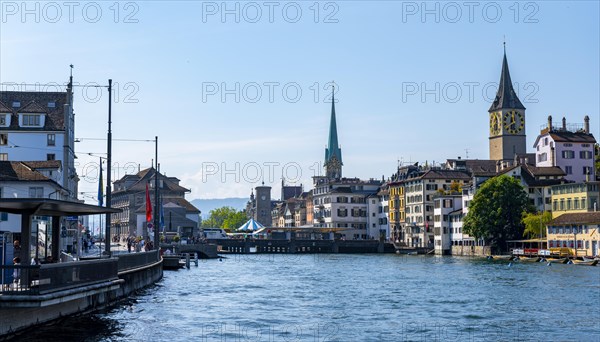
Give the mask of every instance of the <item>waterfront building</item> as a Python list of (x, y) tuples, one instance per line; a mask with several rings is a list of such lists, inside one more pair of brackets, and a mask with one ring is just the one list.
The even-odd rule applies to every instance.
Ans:
[(597, 182), (570, 183), (552, 186), (551, 191), (552, 213), (552, 217), (556, 218), (564, 214), (571, 213), (583, 213), (600, 211), (600, 182), (596, 181)]
[(262, 224), (263, 226), (268, 227), (272, 225), (272, 217), (271, 212), (273, 204), (271, 198), (271, 186), (265, 186), (263, 181), (263, 185), (255, 187), (256, 197), (252, 191), (250, 199), (246, 207), (247, 216)]
[(390, 231), (390, 219), (389, 215), (390, 191), (388, 182), (381, 185), (381, 187), (377, 195), (379, 200), (378, 205), (378, 219), (377, 221), (378, 229), (373, 232), (371, 236), (378, 237), (374, 234), (379, 234), (379, 238), (383, 233), (386, 240), (390, 239), (391, 234)]
[(67, 191), (64, 200), (77, 201), (79, 178), (75, 169), (73, 92), (72, 91), (72, 76), (65, 92), (5, 91), (0, 91), (0, 161), (45, 161), (54, 160), (61, 163), (61, 173), (59, 178), (55, 178), (56, 182)]
[(489, 115), (489, 153), (490, 159), (503, 162), (511, 163), (514, 159), (515, 155), (521, 155), (526, 154), (525, 108), (519, 99), (513, 87), (509, 71), (506, 55), (506, 51), (504, 51), (501, 74), (500, 80), (496, 96), (488, 111)]
[(313, 223), (314, 227), (325, 228), (346, 228), (340, 232), (342, 237), (346, 239), (369, 239), (369, 234), (367, 228), (368, 221), (367, 218), (367, 198), (371, 195), (375, 195), (379, 190), (382, 181), (372, 179), (368, 180), (361, 180), (357, 178), (351, 178), (331, 179), (327, 177), (318, 176), (313, 178), (314, 182), (313, 197), (314, 206)]
[[(450, 254), (452, 246), (453, 236), (456, 236), (457, 240), (462, 241), (462, 237), (458, 240), (458, 234), (462, 234), (462, 228), (463, 198), (462, 194), (449, 194), (447, 195), (441, 195), (434, 198), (434, 244), (435, 254), (440, 255)], [(456, 225), (456, 223), (460, 223), (460, 225)]]
[(499, 173), (499, 175), (507, 175), (519, 180), (527, 193), (529, 198), (530, 204), (534, 206), (538, 212), (551, 211), (552, 209), (551, 203), (552, 191), (552, 186), (565, 183), (565, 172), (560, 168), (556, 166), (539, 167), (528, 164), (520, 164), (503, 169)]
[[(146, 185), (148, 187), (152, 205), (153, 215), (157, 215), (154, 209), (155, 176), (159, 178), (159, 194), (164, 208), (163, 210), (167, 227), (169, 215), (173, 223), (173, 218), (178, 218), (178, 224), (183, 224), (179, 230), (184, 233), (198, 234), (199, 211), (185, 199), (185, 194), (191, 191), (181, 186), (178, 178), (165, 176), (152, 167), (140, 171), (135, 174), (126, 175), (114, 182), (111, 203), (112, 208), (121, 209), (120, 213), (111, 215), (111, 238), (118, 240), (125, 239), (129, 236), (148, 236), (146, 216), (138, 214), (142, 207), (145, 213), (146, 197)], [(185, 218), (181, 216), (181, 208), (185, 208)]]
[(559, 248), (563, 247), (577, 249), (577, 256), (600, 256), (600, 212), (584, 212), (576, 213), (572, 212), (562, 214), (551, 221), (547, 226), (547, 239), (549, 248)]
[(595, 157), (594, 145), (596, 141), (589, 128), (589, 117), (585, 116), (583, 125), (579, 124), (567, 124), (566, 119), (563, 117), (561, 126), (554, 126), (552, 120), (552, 116), (548, 116), (548, 122), (546, 127), (541, 130), (534, 144), (537, 166), (556, 166), (561, 168), (566, 174), (566, 179), (578, 183), (595, 180), (595, 170), (594, 165)]
[[(27, 198), (31, 199), (40, 198), (48, 198), (60, 200), (66, 200), (69, 196), (68, 190), (61, 186), (59, 182), (62, 179), (61, 174), (61, 165), (60, 161), (52, 160), (54, 161), (38, 161), (30, 162), (8, 161), (0, 161), (0, 198)], [(13, 236), (6, 245), (0, 244), (0, 256), (4, 255), (6, 260), (12, 260), (14, 252), (12, 249), (12, 241), (17, 240), (21, 241), (21, 228), (22, 220), (21, 215), (0, 212), (0, 233), (9, 233)], [(32, 216), (32, 222), (45, 235), (46, 229), (51, 227), (51, 223), (41, 216)], [(63, 238), (62, 248), (72, 252), (74, 238), (70, 235)], [(3, 246), (7, 247), (5, 251)]]
[(425, 170), (421, 173), (402, 181), (404, 187), (405, 209), (405, 221), (402, 229), (403, 241), (406, 246), (415, 247), (424, 247), (433, 248), (434, 243), (433, 224), (434, 207), (433, 196), (454, 191), (460, 191), (463, 185), (469, 182), (470, 176), (468, 172), (460, 170), (448, 170), (435, 167)]
[(389, 188), (389, 223), (391, 234), (391, 239), (398, 244), (404, 244), (405, 239), (403, 232), (404, 225), (406, 221), (404, 186), (404, 180), (415, 177), (421, 172), (418, 166), (418, 162), (413, 165), (410, 165), (399, 167), (396, 173), (392, 175), (391, 180), (388, 184)]

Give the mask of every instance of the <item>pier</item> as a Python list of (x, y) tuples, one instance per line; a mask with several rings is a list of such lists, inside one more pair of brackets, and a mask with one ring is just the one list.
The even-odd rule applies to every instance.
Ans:
[(32, 326), (47, 323), (65, 316), (83, 313), (102, 308), (123, 298), (135, 291), (162, 279), (162, 261), (158, 250), (132, 254), (106, 255), (100, 257), (74, 261), (54, 262), (30, 265), (30, 259), (38, 257), (38, 253), (34, 239), (30, 241), (30, 237), (35, 237), (37, 233), (32, 231), (31, 219), (33, 215), (52, 216), (52, 260), (60, 261), (59, 242), (59, 217), (71, 215), (84, 215), (119, 212), (118, 210), (88, 205), (80, 203), (45, 199), (0, 199), (0, 211), (20, 214), (22, 218), (22, 247), (19, 256), (23, 262), (15, 265), (0, 265), (0, 272), (2, 279), (0, 286), (0, 339), (15, 335)]
[(395, 248), (391, 243), (375, 240), (299, 240), (293, 239), (289, 240), (267, 239), (219, 239), (208, 241), (217, 245), (219, 253), (245, 254), (250, 253), (345, 253), (349, 254), (358, 253), (395, 253)]

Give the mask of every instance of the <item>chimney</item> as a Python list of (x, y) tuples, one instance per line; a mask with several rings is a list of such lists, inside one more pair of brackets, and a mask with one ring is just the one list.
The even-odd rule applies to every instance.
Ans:
[(547, 123), (548, 121), (548, 127), (549, 131), (552, 131), (552, 117), (553, 116), (549, 115), (547, 121), (548, 119)]
[(566, 119), (567, 118), (563, 117), (562, 122), (562, 130), (565, 131), (566, 131)]
[(587, 135), (588, 134), (590, 133), (589, 126), (589, 116), (586, 115), (584, 118), (584, 131)]

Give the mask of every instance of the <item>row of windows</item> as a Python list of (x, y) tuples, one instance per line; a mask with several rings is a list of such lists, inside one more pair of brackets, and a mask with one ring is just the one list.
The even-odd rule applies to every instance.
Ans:
[[(589, 208), (586, 205), (586, 197), (582, 197), (580, 198), (573, 198), (575, 199), (568, 198), (565, 200), (564, 198), (559, 200), (557, 199), (553, 200), (553, 211), (576, 210), (585, 210)], [(589, 202), (590, 206), (589, 209), (596, 207), (599, 199), (595, 196), (590, 196)]]
[[(556, 248), (560, 247), (564, 247), (573, 248), (574, 246), (574, 241), (572, 240), (549, 240), (547, 245), (551, 248), (556, 247)], [(582, 240), (577, 240), (577, 248), (579, 249), (583, 248), (584, 244)], [(590, 246), (589, 241), (585, 241), (585, 248), (589, 250)]]
[[(47, 146), (55, 146), (56, 142), (56, 135), (54, 134), (47, 134)], [(9, 140), (8, 137), (8, 133), (4, 133), (0, 134), (0, 146), (4, 146), (8, 145)]]
[(579, 225), (579, 226), (566, 227), (558, 226), (560, 227), (552, 226), (548, 227), (548, 233), (551, 234), (589, 234), (589, 230), (588, 226), (583, 226)]
[[(575, 151), (571, 150), (565, 150), (561, 152), (561, 155), (563, 159), (574, 159), (575, 157)], [(593, 157), (593, 152), (591, 151), (579, 151), (579, 158), (582, 159), (592, 159)], [(545, 155), (545, 153), (538, 155), (540, 156)]]

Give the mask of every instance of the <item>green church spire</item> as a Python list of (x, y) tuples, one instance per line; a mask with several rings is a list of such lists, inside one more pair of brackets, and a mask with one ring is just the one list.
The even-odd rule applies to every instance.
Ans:
[(333, 88), (332, 93), (332, 103), (330, 125), (329, 134), (328, 145), (325, 152), (325, 165), (327, 177), (332, 178), (341, 178), (342, 155), (341, 150), (339, 146), (338, 140), (336, 119), (335, 110), (335, 100), (334, 98), (335, 88)]

